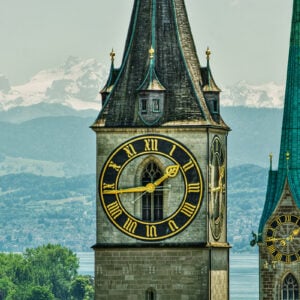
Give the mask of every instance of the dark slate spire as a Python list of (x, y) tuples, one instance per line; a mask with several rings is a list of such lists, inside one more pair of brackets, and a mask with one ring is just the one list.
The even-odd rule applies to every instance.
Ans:
[[(118, 127), (132, 127), (192, 124), (222, 127), (228, 129), (221, 118), (213, 117), (209, 108), (203, 88), (206, 85), (198, 59), (185, 7), (184, 0), (135, 0), (123, 56), (122, 63), (112, 89), (106, 97), (101, 111), (93, 126)], [(147, 117), (141, 119), (141, 95), (140, 91), (144, 84), (149, 81), (151, 76), (164, 89), (159, 108), (163, 110), (155, 122), (146, 122)], [(154, 49), (154, 57), (149, 60), (149, 49)], [(151, 100), (151, 95), (147, 97)]]
[(276, 207), (279, 201), (286, 183), (288, 184), (294, 200), (299, 208), (300, 206), (300, 0), (294, 0), (291, 30), (289, 54), (286, 86), (283, 118), (281, 138), (281, 143), (279, 161), (278, 171), (272, 171), (270, 168), (268, 186), (267, 190), (266, 201), (260, 225), (260, 232), (262, 231), (265, 223)]

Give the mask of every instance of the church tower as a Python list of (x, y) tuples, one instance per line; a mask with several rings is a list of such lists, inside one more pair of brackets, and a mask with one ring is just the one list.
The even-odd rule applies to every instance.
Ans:
[(121, 65), (118, 69), (114, 64), (115, 53), (111, 51), (111, 68), (107, 83), (101, 91), (102, 99), (102, 108), (92, 127), (96, 134), (97, 144), (97, 226), (95, 253), (95, 299), (162, 300), (201, 299), (225, 300), (229, 298), (229, 245), (227, 241), (227, 137), (229, 129), (220, 115), (220, 91), (213, 78), (210, 66), (210, 49), (206, 51), (206, 66), (200, 67), (186, 11), (184, 0), (135, 0)]
[(291, 30), (289, 55), (285, 96), (279, 163), (277, 172), (272, 170), (272, 156), (270, 156), (270, 166), (268, 183), (265, 204), (260, 223), (258, 236), (260, 271), (260, 299), (268, 300), (273, 299), (280, 300), (299, 299), (300, 271), (300, 66), (299, 62), (300, 52), (300, 0), (294, 0)]

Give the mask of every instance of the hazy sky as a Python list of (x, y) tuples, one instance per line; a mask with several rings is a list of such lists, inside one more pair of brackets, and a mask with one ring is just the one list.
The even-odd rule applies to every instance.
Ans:
[[(122, 54), (132, 8), (133, 0), (0, 0), (0, 72), (7, 76), (12, 84), (18, 84), (24, 82), (40, 70), (62, 64), (69, 55), (78, 56), (82, 58), (95, 58), (101, 63), (109, 63), (109, 51), (113, 47), (117, 54), (116, 61), (117, 65)], [(216, 81), (221, 86), (235, 83), (240, 80), (246, 80), (252, 83), (260, 83), (274, 81), (281, 84), (285, 81), (291, 18), (292, 0), (185, 0), (189, 16), (193, 34), (201, 64), (205, 64), (205, 47), (210, 46), (212, 53), (211, 64)]]

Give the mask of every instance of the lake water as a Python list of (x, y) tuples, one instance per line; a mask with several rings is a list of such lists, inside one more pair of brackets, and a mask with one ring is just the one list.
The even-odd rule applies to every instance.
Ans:
[[(258, 254), (231, 254), (230, 261), (230, 300), (255, 300), (259, 299), (259, 295), (258, 264)], [(94, 252), (83, 252), (77, 254), (80, 260), (79, 273), (83, 275), (94, 275)]]

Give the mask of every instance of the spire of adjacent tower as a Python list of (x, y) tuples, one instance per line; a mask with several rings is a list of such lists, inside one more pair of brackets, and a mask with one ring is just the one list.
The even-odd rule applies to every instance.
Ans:
[(300, 207), (300, 121), (300, 66), (299, 62), (300, 52), (300, 0), (294, 0), (291, 29), (289, 55), (288, 62), (286, 88), (285, 94), (283, 120), (282, 124), (281, 141), (279, 160), (278, 171), (274, 171), (270, 170), (265, 206), (261, 220), (259, 231), (262, 231), (265, 223), (274, 211), (281, 197), (284, 190), (285, 184), (288, 184), (297, 206)]

